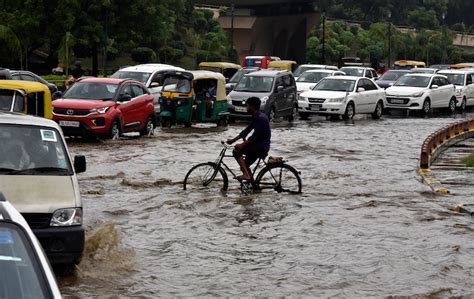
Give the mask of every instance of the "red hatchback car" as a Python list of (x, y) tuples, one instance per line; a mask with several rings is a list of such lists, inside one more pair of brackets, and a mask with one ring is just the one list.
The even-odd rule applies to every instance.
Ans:
[(118, 139), (121, 133), (130, 132), (140, 132), (140, 135), (152, 135), (156, 124), (156, 116), (153, 103), (153, 97), (142, 83), (137, 81), (124, 79), (102, 78), (84, 78), (77, 81), (60, 99), (53, 101), (53, 118), (61, 127), (66, 136), (104, 136), (113, 139)]

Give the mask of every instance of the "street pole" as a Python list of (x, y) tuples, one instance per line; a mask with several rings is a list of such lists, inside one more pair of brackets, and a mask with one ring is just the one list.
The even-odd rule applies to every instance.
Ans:
[(391, 12), (389, 12), (388, 17), (389, 18), (388, 23), (388, 57), (387, 68), (391, 68)]
[(442, 16), (442, 51), (442, 64), (445, 64), (446, 62), (446, 36), (445, 19), (445, 13), (443, 13)]
[(235, 7), (233, 2), (231, 5), (231, 47), (230, 54), (231, 56), (234, 48), (234, 11)]
[(323, 13), (323, 18), (322, 16), (323, 26), (322, 43), (322, 56), (321, 54), (322, 60), (322, 64), (325, 64), (326, 61), (325, 56), (325, 46), (326, 24), (326, 11), (324, 8)]

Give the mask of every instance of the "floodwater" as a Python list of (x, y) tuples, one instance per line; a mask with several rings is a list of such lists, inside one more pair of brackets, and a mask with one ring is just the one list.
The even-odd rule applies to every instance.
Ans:
[(421, 144), (430, 133), (454, 120), (451, 116), (428, 118), (387, 117), (379, 121), (363, 118), (349, 122), (330, 121), (320, 118), (290, 124), (283, 122), (274, 124), (271, 155), (284, 157), (301, 171), (304, 194), (290, 195), (268, 192), (245, 195), (241, 193), (236, 182), (231, 181), (227, 194), (206, 192), (192, 193), (182, 190), (181, 183), (188, 169), (196, 163), (215, 160), (221, 148), (219, 141), (237, 135), (243, 125), (233, 125), (226, 129), (207, 129), (201, 128), (156, 130), (155, 136), (147, 138), (126, 138), (113, 142), (68, 142), (72, 153), (87, 155), (88, 171), (78, 176), (84, 203), (84, 221), (87, 228), (87, 244), (85, 255), (74, 276), (59, 279), (63, 295), (75, 297), (176, 297), (306, 296), (329, 297), (444, 296), (474, 295), (474, 233), (472, 217), (459, 215), (449, 210), (458, 204), (473, 199), (468, 193), (446, 195), (434, 194), (418, 180), (417, 166)]

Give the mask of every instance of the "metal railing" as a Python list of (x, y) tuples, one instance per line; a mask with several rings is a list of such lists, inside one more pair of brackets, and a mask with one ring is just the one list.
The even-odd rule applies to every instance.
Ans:
[(420, 169), (422, 173), (429, 173), (431, 165), (439, 156), (441, 153), (449, 147), (466, 139), (474, 137), (474, 119), (470, 119), (456, 122), (446, 126), (429, 135), (425, 140), (422, 146), (420, 160)]

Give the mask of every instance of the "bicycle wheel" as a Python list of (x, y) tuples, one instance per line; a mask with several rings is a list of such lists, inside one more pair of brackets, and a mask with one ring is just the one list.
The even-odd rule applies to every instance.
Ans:
[(276, 191), (280, 193), (284, 192), (292, 194), (298, 194), (302, 192), (302, 186), (301, 179), (297, 170), (291, 166), (283, 163), (278, 164), (270, 164), (261, 170), (256, 179), (255, 184), (256, 188), (260, 190), (272, 190)]
[(185, 177), (183, 185), (184, 190), (216, 190), (226, 191), (228, 188), (228, 180), (227, 175), (223, 169), (215, 164), (216, 163), (208, 162), (207, 163), (203, 163), (193, 166), (188, 172)]

